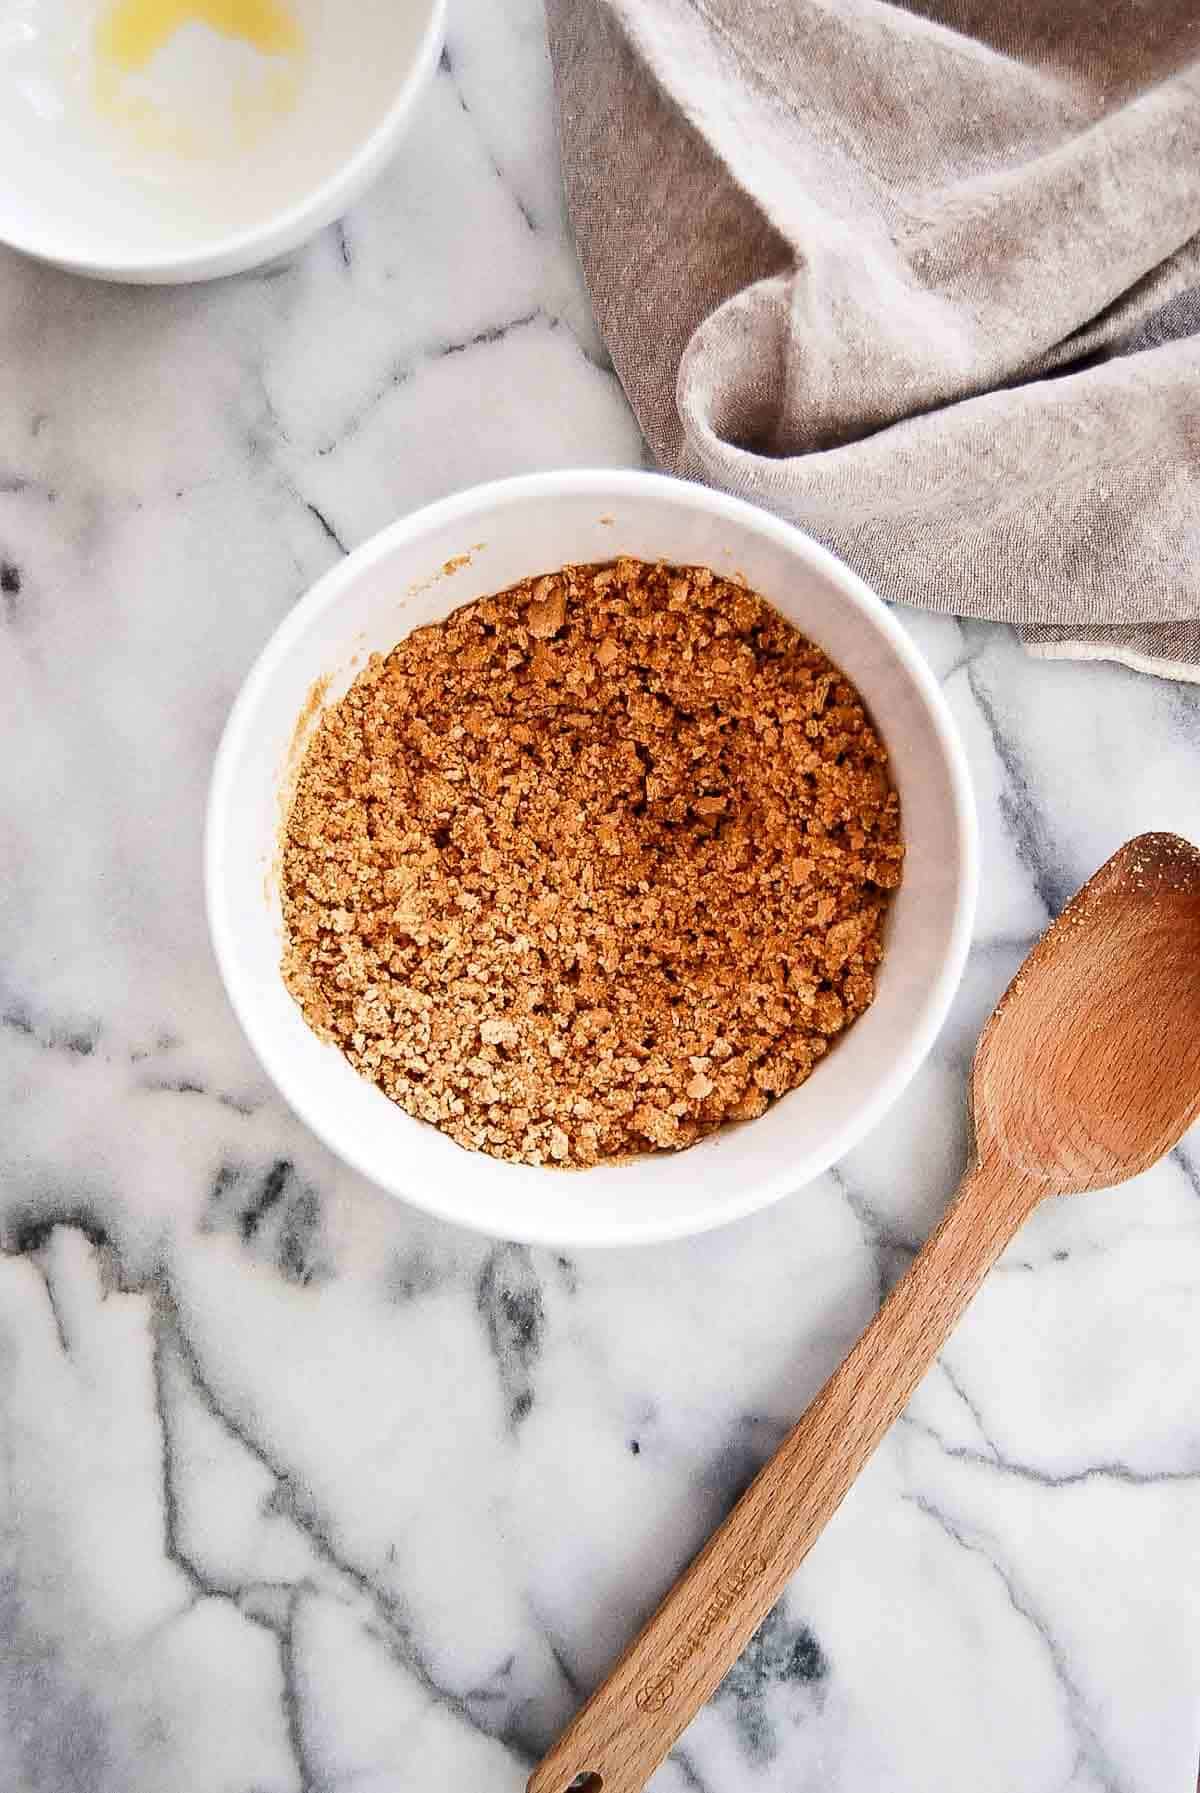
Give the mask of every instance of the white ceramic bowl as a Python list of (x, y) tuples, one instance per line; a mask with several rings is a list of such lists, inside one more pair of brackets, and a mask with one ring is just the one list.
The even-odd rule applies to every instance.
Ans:
[(232, 273), (274, 259), (343, 213), (390, 156), (417, 97), (435, 69), (444, 37), (445, 0), (273, 0), (295, 27), (289, 47), (262, 51), (201, 23), (204, 5), (177, 7), (186, 20), (139, 67), (106, 52), (104, 30), (119, 0), (8, 0), (0, 9), (0, 241), (75, 272), (139, 283), (195, 281)]
[[(543, 473), (483, 486), (430, 506), (379, 534), (325, 576), (280, 625), (255, 664), (231, 713), (216, 760), (209, 803), (206, 860), (209, 919), (216, 953), (233, 1006), (260, 1059), (294, 1109), (336, 1153), (386, 1189), (455, 1222), (510, 1238), (579, 1246), (649, 1241), (701, 1231), (759, 1208), (821, 1173), (875, 1124), (908, 1082), (934, 1039), (959, 980), (968, 944), (977, 882), (976, 825), (964, 757), (942, 695), (921, 658), (881, 602), (835, 558), (797, 530), (748, 504), (681, 481), (638, 472)], [(519, 1167), (465, 1151), (433, 1127), (411, 1119), (310, 1031), (279, 976), (282, 934), (275, 864), (287, 784), (317, 717), (296, 728), (316, 681), (329, 678), (326, 702), (342, 696), (366, 657), (471, 600), (565, 563), (607, 560), (618, 553), (739, 573), (831, 655), (857, 685), (886, 741), (901, 797), (908, 853), (904, 882), (892, 905), (875, 1001), (805, 1083), (751, 1123), (722, 1130), (685, 1152), (575, 1172)]]

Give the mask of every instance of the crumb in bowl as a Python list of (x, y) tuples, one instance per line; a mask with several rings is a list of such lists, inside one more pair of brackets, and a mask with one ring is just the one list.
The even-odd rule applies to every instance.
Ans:
[(585, 1166), (689, 1145), (729, 1121), (751, 1119), (801, 1082), (872, 999), (887, 905), (903, 871), (900, 807), (883, 746), (855, 689), (830, 660), (755, 592), (710, 570), (621, 560), (559, 569), (467, 605), (373, 658), (340, 701), (326, 709), (302, 763), (283, 841), (284, 978), (310, 1025), (403, 1108), (470, 1148), (531, 1165)]

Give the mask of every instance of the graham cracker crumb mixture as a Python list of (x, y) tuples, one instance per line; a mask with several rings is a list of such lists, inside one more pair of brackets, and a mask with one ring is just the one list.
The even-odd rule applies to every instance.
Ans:
[(285, 980), (312, 1026), (409, 1113), (439, 1126), (462, 1145), (521, 1163), (581, 1166), (655, 1149), (684, 1148), (728, 1120), (752, 1118), (807, 1077), (837, 1036), (871, 1003), (885, 908), (902, 870), (899, 805), (883, 748), (856, 692), (831, 662), (758, 596), (710, 571), (620, 559), (611, 565), (571, 566), (466, 606), (372, 660), (342, 700), (325, 713), (302, 766), (284, 843)]

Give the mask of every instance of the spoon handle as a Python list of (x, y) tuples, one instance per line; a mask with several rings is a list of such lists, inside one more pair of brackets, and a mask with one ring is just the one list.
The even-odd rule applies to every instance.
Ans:
[(922, 1378), (985, 1275), (1044, 1191), (999, 1159), (971, 1167), (943, 1221), (863, 1334), (716, 1532), (688, 1567), (608, 1676), (557, 1740), (528, 1781), (528, 1793), (638, 1793), (736, 1660)]

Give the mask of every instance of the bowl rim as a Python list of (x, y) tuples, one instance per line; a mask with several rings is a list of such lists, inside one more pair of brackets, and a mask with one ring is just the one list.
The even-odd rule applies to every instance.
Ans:
[[(290, 1108), (333, 1155), (394, 1198), (454, 1225), (535, 1245), (604, 1248), (649, 1244), (700, 1235), (764, 1209), (824, 1174), (870, 1131), (899, 1098), (922, 1064), (940, 1031), (961, 980), (972, 935), (979, 880), (979, 828), (965, 751), (942, 690), (925, 659), (879, 597), (829, 550), (792, 524), (741, 498), (680, 478), (643, 470), (591, 468), (537, 472), (478, 484), (412, 511), (371, 536), (320, 577), (281, 620), (255, 659), (232, 704), (214, 760), (206, 809), (203, 859), (206, 909), (210, 936), (226, 995), (254, 1055)], [(514, 502), (579, 494), (603, 502), (660, 493), (723, 519), (759, 530), (827, 576), (891, 646), (926, 706), (947, 771), (959, 842), (954, 909), (946, 948), (905, 1043), (870, 1096), (833, 1135), (773, 1176), (736, 1189), (700, 1217), (643, 1218), (573, 1234), (570, 1203), (559, 1209), (564, 1225), (509, 1225), (498, 1235), (494, 1206), (476, 1215), (432, 1184), (416, 1193), (396, 1180), (385, 1181), (353, 1144), (333, 1140), (274, 1049), (239, 981), (231, 929), (221, 901), (225, 822), (234, 776), (263, 695), (296, 639), (370, 567), (408, 539)]]
[(336, 219), (373, 180), (391, 154), (415, 102), (437, 66), (444, 46), (448, 0), (423, 0), (428, 8), (427, 21), (395, 96), (375, 127), (338, 166), (302, 198), (270, 214), (265, 221), (226, 236), (198, 239), (192, 246), (167, 253), (120, 256), (82, 255), (68, 244), (35, 230), (0, 234), (0, 242), (17, 252), (87, 277), (139, 284), (187, 283), (243, 272), (290, 251)]

